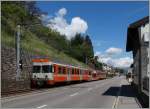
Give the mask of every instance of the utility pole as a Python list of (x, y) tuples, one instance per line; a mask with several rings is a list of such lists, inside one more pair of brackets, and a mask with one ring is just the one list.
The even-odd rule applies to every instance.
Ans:
[(17, 30), (16, 43), (16, 48), (17, 46), (16, 51), (16, 55), (17, 53), (16, 60), (16, 65), (17, 67), (16, 74), (17, 72), (16, 76), (16, 80), (17, 82), (20, 78), (20, 25), (17, 25)]

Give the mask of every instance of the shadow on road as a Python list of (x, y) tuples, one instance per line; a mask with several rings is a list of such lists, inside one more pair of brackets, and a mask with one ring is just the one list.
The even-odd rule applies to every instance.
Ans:
[(103, 95), (108, 96), (117, 96), (118, 90), (119, 92), (120, 87), (110, 87), (108, 90), (103, 93)]
[[(137, 99), (140, 103), (143, 108), (145, 108), (149, 107), (148, 103), (144, 103), (141, 98), (139, 94), (138, 94), (136, 89), (131, 85), (122, 85), (121, 88), (121, 94), (120, 92), (119, 96), (125, 97), (132, 97)], [(120, 87), (111, 87), (107, 89), (102, 95), (107, 96), (117, 96), (119, 95), (117, 95), (119, 90), (120, 90)], [(148, 101), (150, 100), (145, 100)]]
[[(130, 97), (136, 97), (137, 95), (137, 94), (134, 89), (133, 89), (131, 85), (122, 85), (121, 88), (121, 92), (119, 96)], [(108, 90), (103, 93), (103, 95), (110, 96), (117, 96), (118, 91), (119, 93), (120, 87), (110, 87)]]

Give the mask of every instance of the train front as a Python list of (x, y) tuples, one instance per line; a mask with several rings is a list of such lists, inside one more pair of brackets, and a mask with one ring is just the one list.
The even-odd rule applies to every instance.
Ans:
[(37, 87), (42, 86), (46, 84), (52, 83), (53, 79), (53, 70), (52, 63), (47, 59), (32, 59), (33, 66), (32, 71), (32, 86)]

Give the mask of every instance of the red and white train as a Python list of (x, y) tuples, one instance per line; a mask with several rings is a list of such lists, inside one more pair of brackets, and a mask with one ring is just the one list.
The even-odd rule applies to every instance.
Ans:
[(41, 59), (32, 59), (33, 64), (32, 79), (32, 85), (35, 86), (41, 86), (45, 84), (49, 85), (53, 85), (57, 83), (67, 82), (80, 81), (89, 81), (101, 79), (103, 79), (106, 77), (102, 74), (104, 73), (99, 73), (96, 71), (91, 69), (87, 69), (64, 64), (56, 63), (49, 61), (49, 59), (43, 59), (39, 58)]

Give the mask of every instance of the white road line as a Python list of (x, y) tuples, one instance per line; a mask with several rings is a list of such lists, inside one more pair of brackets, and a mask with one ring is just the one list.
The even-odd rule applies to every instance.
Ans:
[(116, 97), (114, 102), (112, 106), (112, 109), (114, 109), (118, 107), (119, 100), (120, 98), (120, 94), (121, 92), (122, 80), (120, 86), (118, 93), (117, 92), (117, 97)]
[(114, 109), (116, 104), (117, 99), (116, 97), (113, 103), (112, 108), (113, 109)]
[(42, 105), (36, 108), (42, 108), (48, 105)]
[(71, 97), (79, 94), (78, 92), (70, 95)]

